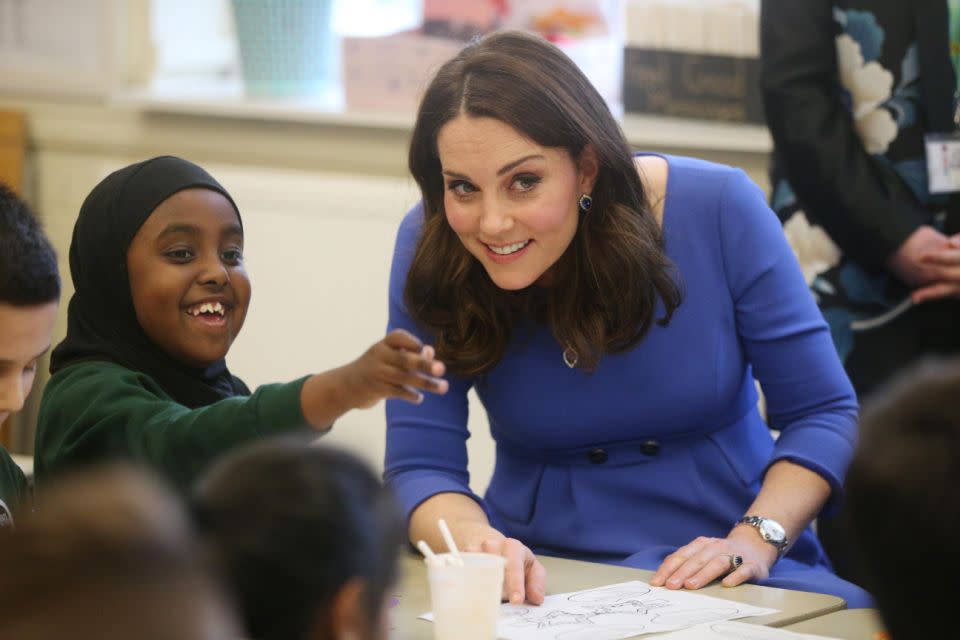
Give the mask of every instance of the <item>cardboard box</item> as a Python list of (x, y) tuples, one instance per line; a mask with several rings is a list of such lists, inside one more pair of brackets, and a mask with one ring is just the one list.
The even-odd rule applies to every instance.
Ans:
[(416, 111), (420, 98), (439, 67), (462, 49), (465, 43), (457, 40), (427, 36), (412, 31), (378, 37), (348, 37), (343, 39), (343, 79), (346, 107), (352, 110), (410, 113)]
[[(416, 111), (423, 93), (438, 69), (448, 60), (458, 54), (467, 43), (457, 39), (428, 36), (418, 30), (377, 37), (347, 37), (343, 39), (342, 59), (345, 102), (348, 110), (397, 112), (406, 113)], [(590, 37), (563, 43), (559, 46), (581, 67), (610, 105), (619, 104), (622, 75), (620, 41), (606, 37)]]
[(624, 53), (623, 82), (622, 97), (625, 111), (689, 118), (760, 124), (765, 124), (760, 86), (760, 63), (759, 58), (713, 55), (672, 50), (626, 47)]

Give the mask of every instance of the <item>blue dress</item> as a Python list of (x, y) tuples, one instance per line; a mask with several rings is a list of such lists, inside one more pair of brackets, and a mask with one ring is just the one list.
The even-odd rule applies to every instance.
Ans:
[[(479, 379), (450, 378), (450, 391), (445, 396), (428, 396), (420, 406), (389, 400), (385, 479), (395, 491), (406, 514), (437, 492), (456, 492), (476, 498), (496, 529), (527, 544), (536, 553), (655, 569), (665, 556), (698, 536), (725, 537), (757, 495), (765, 470), (777, 460), (789, 460), (821, 474), (834, 490), (827, 509), (835, 508), (855, 442), (858, 405), (831, 339), (777, 219), (765, 203), (764, 195), (742, 171), (690, 158), (670, 157), (663, 223), (666, 251), (678, 271), (684, 299), (667, 327), (656, 326), (628, 353), (604, 356), (593, 375), (565, 366), (562, 347), (544, 327), (519, 327), (503, 359), (492, 371)], [(865, 591), (835, 576), (814, 533), (808, 528), (762, 584), (839, 595), (852, 607), (872, 605)], [(470, 492), (467, 468), (467, 390), (474, 385), (487, 413), (497, 452), (493, 477), (483, 499)], [(389, 293), (389, 328), (405, 328), (429, 340), (404, 309), (403, 289), (424, 212), (418, 204), (401, 223), (394, 254)], [(754, 376), (765, 390), (769, 421), (782, 433), (776, 442), (758, 411)]]

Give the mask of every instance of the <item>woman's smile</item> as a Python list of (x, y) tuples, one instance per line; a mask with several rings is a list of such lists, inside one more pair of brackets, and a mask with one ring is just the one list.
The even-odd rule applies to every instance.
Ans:
[(534, 242), (532, 239), (522, 241), (508, 244), (497, 244), (483, 243), (486, 247), (489, 258), (499, 264), (506, 264), (518, 260), (525, 255)]

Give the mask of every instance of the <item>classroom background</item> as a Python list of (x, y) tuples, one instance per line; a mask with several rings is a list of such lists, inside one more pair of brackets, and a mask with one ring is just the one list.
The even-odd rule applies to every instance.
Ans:
[[(247, 230), (246, 261), (256, 301), (230, 354), (230, 368), (252, 387), (320, 371), (351, 361), (384, 333), (387, 319), (387, 284), (394, 239), (401, 218), (419, 196), (405, 163), (417, 97), (436, 68), (474, 35), (508, 27), (538, 31), (562, 47), (581, 66), (610, 104), (633, 148), (696, 156), (741, 167), (765, 190), (771, 141), (759, 111), (758, 0), (0, 0), (0, 178), (13, 183), (39, 212), (59, 254), (65, 292), (53, 343), (63, 338), (70, 293), (68, 253), (72, 228), (83, 198), (97, 182), (118, 167), (156, 155), (175, 154), (202, 164), (235, 196)], [(382, 404), (371, 410), (348, 413), (325, 439), (348, 447), (382, 469), (385, 427)], [(494, 452), (482, 408), (472, 396), (469, 445), (472, 488), (482, 493), (491, 474)], [(0, 428), (0, 442), (29, 461), (37, 405), (47, 377), (45, 362), (25, 411)]]

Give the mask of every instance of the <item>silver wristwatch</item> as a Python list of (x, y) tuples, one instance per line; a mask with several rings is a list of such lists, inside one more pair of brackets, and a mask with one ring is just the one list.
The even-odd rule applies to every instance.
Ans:
[(745, 516), (737, 522), (738, 525), (743, 524), (754, 527), (759, 533), (763, 540), (775, 546), (778, 551), (778, 557), (782, 555), (788, 545), (788, 540), (783, 526), (775, 520), (758, 516)]

